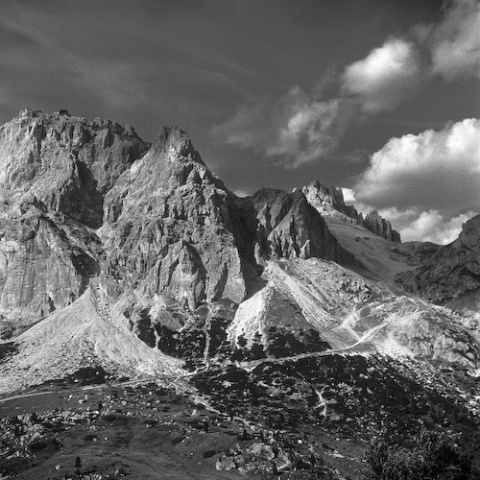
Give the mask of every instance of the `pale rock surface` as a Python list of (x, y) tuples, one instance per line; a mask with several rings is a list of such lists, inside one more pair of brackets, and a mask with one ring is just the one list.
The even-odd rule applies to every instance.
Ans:
[(332, 262), (312, 258), (308, 260), (297, 259), (288, 261), (269, 261), (264, 273), (268, 281), (265, 287), (249, 299), (241, 304), (229, 329), (229, 339), (235, 343), (242, 336), (250, 346), (258, 333), (266, 341), (266, 333), (271, 325), (290, 325), (290, 329), (315, 328), (335, 352), (378, 352), (395, 356), (416, 356), (427, 359), (445, 359), (462, 363), (473, 370), (480, 360), (480, 334), (468, 325), (468, 321), (444, 308), (433, 306), (417, 298), (400, 295), (382, 283), (368, 281), (359, 275)]
[(87, 289), (81, 297), (71, 305), (52, 314), (46, 319), (32, 327), (15, 340), (18, 352), (11, 361), (0, 363), (0, 392), (16, 390), (29, 385), (40, 383), (49, 379), (62, 378), (66, 375), (73, 373), (81, 367), (102, 365), (104, 369), (113, 374), (130, 376), (134, 375), (177, 376), (182, 374), (181, 362), (148, 347), (127, 327), (127, 322), (118, 315), (111, 315), (109, 307), (102, 300), (103, 293), (99, 292), (99, 286)]
[(149, 144), (140, 140), (132, 128), (124, 129), (119, 124), (101, 120), (89, 122), (82, 118), (70, 116), (67, 111), (49, 115), (25, 109), (15, 118), (0, 128), (0, 291), (1, 338), (44, 317), (56, 309), (63, 308), (75, 301), (85, 290), (91, 277), (100, 273), (99, 257), (102, 249), (94, 229), (102, 223), (104, 197), (121, 173), (148, 150)]
[(344, 219), (345, 221), (363, 226), (363, 218), (362, 214), (357, 212), (353, 206), (347, 206), (345, 203), (342, 188), (331, 185), (327, 187), (321, 184), (317, 179), (307, 186), (303, 186), (302, 190), (306, 197), (309, 203), (323, 215), (328, 215), (337, 216)]
[(126, 290), (137, 289), (143, 296), (168, 295), (181, 305), (193, 310), (202, 302), (226, 298), (239, 302), (246, 296), (246, 287), (242, 272), (242, 260), (237, 249), (238, 229), (235, 207), (231, 196), (222, 183), (205, 165), (186, 134), (178, 128), (164, 129), (158, 141), (145, 156), (119, 178), (115, 186), (107, 195), (105, 201), (105, 225), (99, 232), (108, 253), (104, 269), (110, 293), (116, 297)]

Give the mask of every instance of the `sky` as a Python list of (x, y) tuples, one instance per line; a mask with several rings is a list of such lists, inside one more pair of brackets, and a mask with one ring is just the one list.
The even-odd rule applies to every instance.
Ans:
[(153, 142), (163, 125), (177, 125), (187, 131), (206, 164), (222, 178), (228, 188), (240, 195), (248, 195), (263, 186), (291, 190), (317, 180), (344, 188), (345, 196), (363, 213), (377, 208), (402, 233), (402, 240), (421, 240), (445, 244), (454, 240), (465, 221), (480, 211), (480, 2), (476, 0), (44, 0), (1, 0), (0, 33), (0, 125), (12, 119), (24, 106), (49, 112), (65, 109), (90, 121), (97, 117), (133, 125), (142, 139)]

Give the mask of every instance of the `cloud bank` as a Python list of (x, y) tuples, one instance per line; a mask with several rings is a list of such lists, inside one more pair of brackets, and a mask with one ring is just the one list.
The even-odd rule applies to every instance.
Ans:
[(354, 189), (356, 200), (362, 204), (365, 211), (371, 206), (380, 209), (381, 215), (391, 220), (394, 227), (399, 230), (404, 240), (415, 240), (432, 241), (436, 243), (448, 243), (457, 236), (462, 224), (469, 218), (480, 212), (480, 119), (466, 119), (460, 122), (448, 125), (441, 131), (428, 130), (417, 135), (406, 135), (399, 138), (393, 138), (381, 149), (372, 155), (369, 166), (357, 182)]
[(439, 244), (448, 244), (456, 239), (464, 223), (478, 213), (472, 210), (466, 212), (450, 218), (445, 213), (445, 215), (434, 209), (427, 211), (420, 211), (417, 209), (409, 209), (405, 211), (400, 211), (396, 209), (386, 209), (380, 210), (380, 214), (391, 221), (400, 232), (403, 241), (427, 241)]
[(480, 205), (480, 119), (467, 119), (448, 126), (441, 131), (428, 130), (418, 135), (405, 135), (399, 138), (392, 138), (383, 148), (372, 155), (370, 164), (357, 183), (355, 190), (358, 199), (365, 203), (375, 205), (380, 208), (386, 208), (394, 206), (406, 208), (416, 206), (426, 210), (437, 208), (456, 210), (469, 208), (473, 205)]

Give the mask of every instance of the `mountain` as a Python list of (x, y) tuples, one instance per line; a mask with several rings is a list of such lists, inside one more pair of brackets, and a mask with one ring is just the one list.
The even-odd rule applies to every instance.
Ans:
[(464, 224), (457, 240), (450, 244), (439, 248), (431, 258), (413, 271), (401, 274), (396, 278), (396, 283), (409, 292), (422, 297), (431, 302), (462, 310), (479, 310), (480, 306), (480, 214), (469, 220)]
[[(479, 287), (479, 216), (467, 222), (457, 241), (445, 247), (419, 242), (402, 243), (388, 221), (373, 213), (364, 217), (345, 203), (341, 189), (316, 182), (290, 192), (265, 187), (246, 198), (236, 197), (206, 165), (186, 133), (178, 127), (164, 127), (153, 144), (140, 139), (133, 128), (98, 119), (91, 122), (63, 111), (50, 114), (26, 109), (0, 129), (0, 393), (22, 399), (21, 388), (38, 397), (41, 383), (68, 387), (70, 380), (98, 379), (113, 392), (108, 399), (113, 419), (128, 404), (117, 398), (127, 381), (142, 388), (169, 389), (173, 383), (184, 396), (177, 408), (186, 409), (191, 403), (210, 408), (209, 415), (226, 415), (235, 433), (235, 417), (240, 418), (242, 441), (284, 429), (283, 447), (278, 440), (251, 442), (243, 449), (232, 446), (211, 468), (273, 476), (276, 470), (294, 471), (288, 448), (299, 431), (316, 438), (290, 447), (318, 479), (314, 443), (332, 431), (364, 439), (385, 433), (386, 423), (415, 430), (419, 425), (452, 430), (473, 440), (480, 410), (480, 397), (475, 380), (480, 372)], [(332, 463), (321, 471), (339, 479), (348, 462), (339, 461), (337, 473)], [(151, 420), (159, 421), (159, 401), (148, 400)], [(172, 414), (167, 424), (177, 425), (181, 416)], [(12, 454), (0, 449), (0, 462)], [(100, 413), (95, 427), (104, 429)], [(5, 426), (15, 445), (15, 432)], [(277, 455), (268, 453), (276, 441)], [(216, 445), (210, 457), (223, 450)]]
[(303, 187), (302, 191), (310, 204), (316, 208), (322, 215), (332, 216), (363, 227), (379, 236), (392, 241), (397, 242), (401, 241), (400, 234), (392, 228), (391, 223), (379, 215), (377, 211), (373, 211), (367, 214), (364, 219), (362, 214), (357, 212), (353, 205), (346, 205), (344, 199), (342, 189), (334, 186), (324, 187), (317, 179), (308, 186)]

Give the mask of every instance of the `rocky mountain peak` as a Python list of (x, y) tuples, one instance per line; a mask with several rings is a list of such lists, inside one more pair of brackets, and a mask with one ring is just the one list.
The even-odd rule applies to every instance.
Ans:
[(353, 205), (346, 205), (345, 203), (342, 189), (333, 185), (327, 187), (317, 180), (301, 189), (308, 201), (321, 215), (339, 218), (345, 222), (359, 225), (376, 234), (388, 240), (399, 242), (401, 241), (399, 233), (393, 229), (389, 221), (382, 218), (377, 211), (371, 212), (364, 218), (362, 214), (357, 211)]
[(464, 246), (472, 249), (480, 254), (480, 215), (476, 215), (476, 216), (470, 219), (464, 224), (462, 225), (462, 229), (459, 235), (459, 238), (454, 242), (454, 246), (464, 245)]
[(92, 122), (80, 117), (72, 116), (65, 109), (51, 114), (44, 113), (38, 110), (23, 109), (17, 117), (0, 128), (0, 187), (11, 192), (14, 197), (18, 197), (28, 192), (49, 211), (62, 213), (91, 227), (97, 228), (101, 225), (103, 216), (103, 200), (105, 195), (112, 187), (120, 175), (137, 159), (143, 156), (150, 149), (150, 144), (141, 140), (132, 127), (125, 129), (117, 123), (106, 120), (96, 119)]
[(168, 154), (169, 161), (180, 160), (192, 160), (201, 164), (205, 165), (199, 154), (195, 149), (187, 133), (177, 126), (167, 127), (169, 126), (164, 126), (160, 132), (157, 141), (154, 145), (154, 149), (157, 151), (163, 151)]

